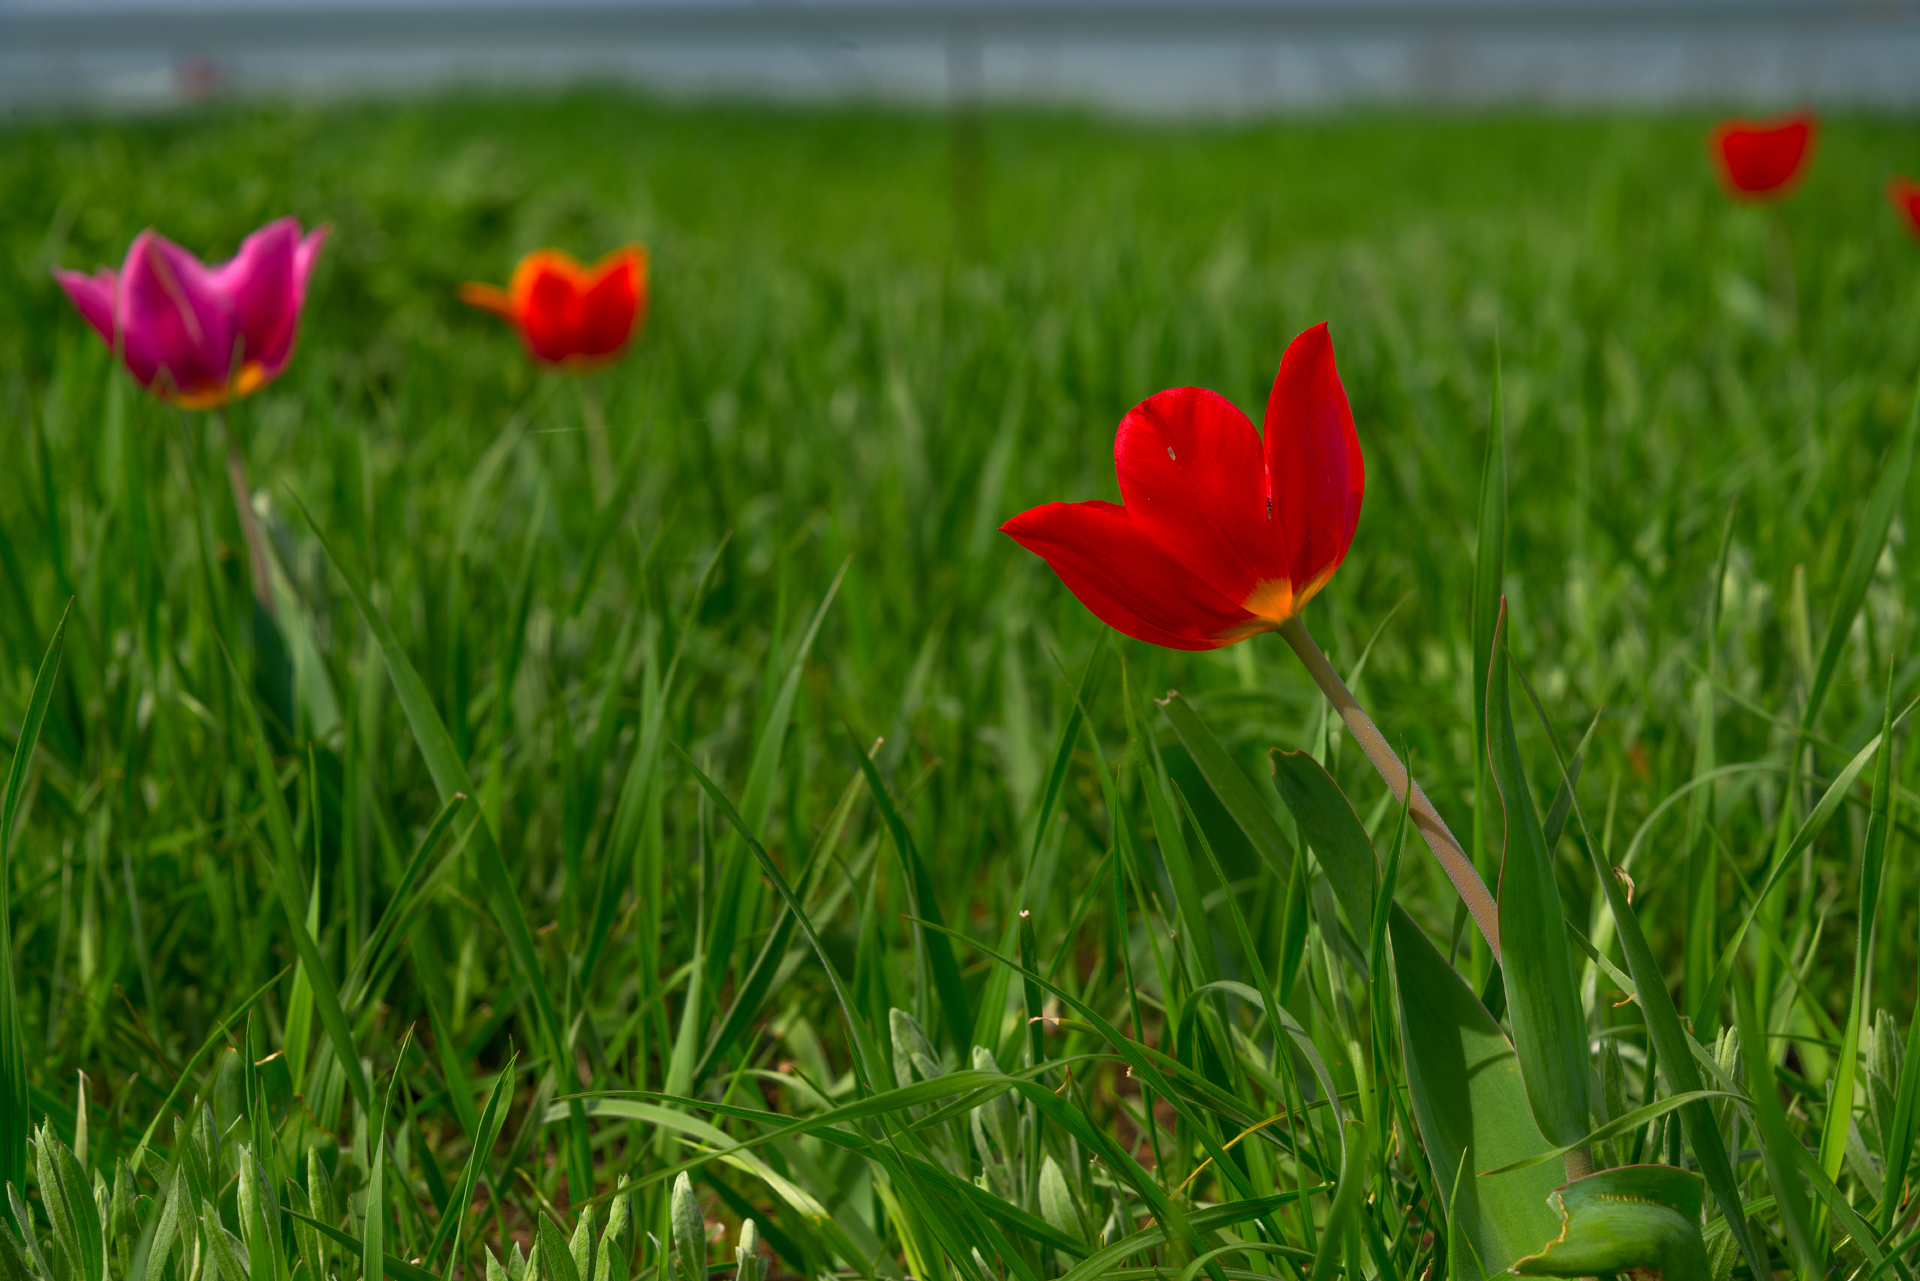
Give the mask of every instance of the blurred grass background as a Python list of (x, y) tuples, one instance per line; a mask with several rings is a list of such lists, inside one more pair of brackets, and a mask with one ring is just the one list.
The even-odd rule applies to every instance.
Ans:
[[(1378, 633), (1355, 688), (1463, 835), (1472, 809), (1470, 620), (1476, 508), (1497, 342), (1508, 401), (1513, 642), (1565, 735), (1600, 716), (1581, 786), (1614, 858), (1645, 817), (1699, 769), (1701, 682), (1718, 762), (1781, 760), (1859, 515), (1920, 375), (1920, 252), (1883, 202), (1886, 177), (1920, 165), (1920, 126), (1897, 119), (1829, 118), (1803, 188), (1775, 209), (1733, 207), (1713, 183), (1700, 117), (1361, 114), (1269, 122), (1142, 122), (998, 109), (959, 118), (883, 109), (673, 105), (610, 92), (315, 107), (226, 106), (141, 119), (14, 122), (0, 148), (0, 751), (8, 754), (47, 638), (68, 596), (76, 600), (36, 789), (8, 868), (34, 1102), (71, 1133), (74, 1070), (91, 1076), (96, 1161), (129, 1149), (215, 1021), (295, 959), (270, 878), (245, 831), (261, 804), (217, 636), (244, 639), (248, 591), (215, 428), (127, 390), (46, 271), (114, 262), (145, 225), (215, 258), (270, 216), (332, 224), (292, 369), (233, 414), (275, 535), (295, 675), (283, 689), (241, 652), (274, 729), (323, 949), (338, 976), (359, 957), (440, 802), (358, 617), (292, 503), (301, 499), (383, 607), (467, 758), (589, 1077), (600, 1086), (659, 1090), (687, 1036), (704, 1049), (774, 920), (775, 899), (667, 748), (625, 828), (619, 810), (649, 712), (737, 800), (760, 764), (765, 844), (794, 876), (873, 740), (948, 921), (995, 947), (1024, 906), (1046, 957), (1124, 1027), (1129, 976), (1163, 921), (1117, 916), (1095, 875), (1124, 821), (1152, 848), (1146, 812), (1110, 813), (1090, 755), (1097, 742), (1133, 796), (1127, 698), (1210, 834), (1259, 947), (1279, 948), (1287, 904), (1146, 698), (1179, 688), (1262, 781), (1266, 748), (1318, 742), (1319, 696), (1277, 639), (1191, 656), (1122, 641), (1089, 700), (1092, 723), (1041, 832), (1049, 767), (1101, 628), (997, 523), (1048, 499), (1114, 498), (1111, 432), (1126, 408), (1164, 386), (1206, 385), (1258, 415), (1285, 342), (1329, 320), (1371, 481), (1352, 555), (1307, 619), (1343, 671)], [(452, 1049), (415, 1060), (413, 1182), (424, 1205), (464, 1158), (470, 1092), (543, 1043), (469, 871), (442, 874), (355, 1013), (356, 1047), (384, 1073), (407, 1026)], [(534, 373), (503, 326), (456, 303), (460, 280), (504, 280), (520, 253), (548, 243), (588, 258), (635, 239), (652, 251), (653, 310), (635, 351), (613, 372), (582, 383)], [(811, 901), (826, 944), (883, 1041), (891, 1006), (938, 1023), (880, 818), (860, 791)], [(1821, 723), (1828, 774), (1877, 730), (1889, 657), (1901, 702), (1913, 686), (1913, 579), (1902, 514)], [(728, 1070), (798, 1064), (824, 1088), (848, 1069), (846, 1040), (819, 964), (799, 945), (761, 1009), (713, 1057)], [(1796, 966), (1844, 1022), (1861, 807), (1819, 843), (1786, 893)], [(1724, 783), (1713, 810), (1722, 916), (1770, 852), (1781, 782), (1760, 773)], [(1678, 984), (1689, 829), (1677, 805), (1636, 857), (1637, 905)], [(1890, 851), (1873, 999), (1908, 1020), (1915, 1000), (1914, 883), (1899, 832)], [(1454, 899), (1429, 858), (1408, 856), (1399, 897), (1444, 947)], [(249, 1061), (281, 1047), (294, 992), (290, 974), (256, 1008)], [(857, 1174), (787, 1158), (828, 1208), (872, 1204)], [(1775, 1024), (1809, 1039), (1790, 1064), (1810, 1082), (1826, 1078), (1817, 1027), (1784, 986)], [(1100, 1123), (1137, 1136), (1139, 1100), (1113, 1074), (1085, 1103)], [(1356, 752), (1329, 760), (1371, 827), (1385, 793)], [(518, 1209), (568, 1204), (558, 1159), (508, 1190)], [(1718, 658), (1707, 659), (1713, 569), (1733, 509)], [(1570, 916), (1594, 916), (1585, 861), (1559, 864)], [(975, 1025), (1006, 1062), (1022, 1043), (1012, 1007)], [(1537, 786), (1557, 775), (1529, 716), (1521, 720)], [(604, 410), (612, 467), (594, 464), (583, 422)], [(636, 1136), (604, 1168), (670, 1164)], [(993, 967), (957, 949), (976, 1012)], [(722, 1218), (766, 1194), (734, 1174)], [(1209, 899), (1224, 955), (1237, 955), (1219, 895)], [(806, 627), (846, 565), (810, 648)]]

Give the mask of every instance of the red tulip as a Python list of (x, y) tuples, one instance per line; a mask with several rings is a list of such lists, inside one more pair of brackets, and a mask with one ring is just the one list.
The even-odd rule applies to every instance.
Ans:
[(1888, 183), (1887, 194), (1890, 201), (1903, 217), (1908, 229), (1916, 238), (1920, 238), (1920, 184), (1904, 176), (1897, 176)]
[(481, 283), (462, 284), (459, 297), (466, 303), (493, 312), (516, 327), (529, 354), (542, 364), (576, 370), (589, 370), (612, 363), (644, 322), (648, 302), (646, 250), (639, 246), (629, 246), (610, 254), (589, 268), (557, 249), (539, 249), (525, 256), (517, 266), (506, 290)]
[(57, 268), (52, 273), (89, 324), (116, 350), (135, 379), (161, 397), (191, 409), (210, 409), (251, 393), (275, 379), (290, 361), (309, 276), (328, 231), (323, 226), (302, 237), (299, 221), (287, 216), (247, 236), (233, 260), (210, 268), (184, 249), (149, 229), (135, 238), (119, 271), (102, 267), (92, 276)]
[(1209, 390), (1182, 388), (1161, 392), (1129, 411), (1118, 428), (1114, 457), (1123, 502), (1052, 503), (1022, 513), (1000, 527), (1025, 547), (1043, 557), (1084, 605), (1105, 622), (1132, 637), (1175, 649), (1206, 651), (1282, 627), (1328, 582), (1350, 546), (1364, 491), (1364, 465), (1325, 324), (1297, 336), (1284, 355), (1265, 413), (1264, 439), (1236, 406)]
[(1771, 121), (1758, 122), (1735, 119), (1724, 121), (1713, 129), (1709, 146), (1725, 186), (1735, 198), (1749, 200), (1766, 200), (1785, 194), (1799, 177), (1809, 157), (1818, 127), (1812, 114), (1802, 113)]

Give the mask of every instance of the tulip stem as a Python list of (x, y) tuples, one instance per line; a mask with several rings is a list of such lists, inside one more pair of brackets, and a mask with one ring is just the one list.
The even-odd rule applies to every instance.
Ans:
[(1305, 628), (1303, 621), (1297, 616), (1284, 622), (1279, 629), (1398, 801), (1406, 803), (1409, 784), (1412, 790), (1411, 819), (1454, 885), (1486, 941), (1497, 964), (1501, 956), (1497, 905), (1468, 856), (1419, 786)]
[(591, 475), (591, 482), (596, 510), (605, 506), (613, 494), (615, 474), (604, 410), (596, 390), (582, 381), (579, 386)]
[(252, 488), (237, 437), (222, 413), (221, 422), (227, 445), (226, 467), (232, 489), (237, 513), (247, 547), (252, 584), (257, 602), (269, 617), (276, 617), (267, 559), (259, 528), (251, 502)]

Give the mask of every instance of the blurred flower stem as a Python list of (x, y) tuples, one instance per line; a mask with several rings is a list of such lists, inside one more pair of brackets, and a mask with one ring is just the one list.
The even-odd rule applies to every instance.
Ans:
[(596, 510), (605, 506), (612, 496), (614, 484), (614, 464), (611, 452), (604, 409), (599, 388), (585, 379), (579, 379), (576, 384), (579, 390)]
[(240, 524), (247, 546), (250, 571), (255, 597), (262, 610), (271, 618), (276, 617), (267, 558), (251, 500), (252, 489), (239, 439), (224, 409), (216, 413), (226, 445), (226, 467)]

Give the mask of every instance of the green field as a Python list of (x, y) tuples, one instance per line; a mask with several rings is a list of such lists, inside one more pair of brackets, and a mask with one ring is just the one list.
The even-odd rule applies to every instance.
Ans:
[[(600, 92), (7, 123), (0, 143), (0, 761), (14, 761), (48, 643), (71, 608), (5, 866), (16, 1019), (0, 1008), (0, 1174), (19, 1185), (0, 1281), (426, 1281), (544, 1239), (528, 1281), (694, 1276), (706, 1235), (671, 1189), (685, 1170), (724, 1276), (750, 1216), (778, 1276), (1479, 1276), (1546, 1244), (1563, 1161), (1477, 1177), (1549, 1144), (1526, 1112), (1550, 1088), (1578, 1096), (1576, 1136), (1653, 1103), (1590, 1148), (1597, 1167), (1677, 1162), (1708, 1179), (1623, 1177), (1638, 1200), (1571, 1272), (1912, 1278), (1916, 1210), (1902, 1204), (1920, 1106), (1916, 1005), (1920, 752), (1865, 750), (1920, 679), (1906, 425), (1920, 371), (1920, 253), (1880, 194), (1891, 173), (1920, 168), (1920, 125), (1833, 117), (1802, 189), (1770, 210), (1729, 204), (1701, 149), (1710, 118), (1356, 115), (1271, 122), (1128, 122), (1066, 114), (685, 106)], [(1475, 644), (1503, 587), (1514, 659), (1554, 726), (1551, 740), (1516, 674), (1512, 720), (1567, 920), (1586, 1080), (1518, 1073), (1485, 1009), (1509, 1006), (1440, 869), (1278, 638), (1186, 655), (1113, 636), (997, 525), (1050, 499), (1114, 498), (1113, 427), (1147, 394), (1191, 383), (1259, 413), (1287, 340), (1328, 320), (1371, 481), (1351, 555), (1305, 620), (1460, 836), (1500, 875), (1501, 798), (1477, 778)], [(276, 560), (281, 642), (257, 622), (216, 419), (163, 406), (121, 375), (47, 274), (115, 262), (146, 225), (212, 258), (283, 213), (333, 225), (288, 374), (234, 411)], [(534, 372), (507, 329), (454, 297), (543, 243), (589, 258), (633, 239), (652, 250), (653, 314), (625, 362), (585, 382)], [(1319, 756), (1365, 830), (1312, 831), (1270, 782), (1269, 748)], [(1505, 578), (1475, 571), (1502, 547), (1482, 496), (1497, 368), (1505, 406)], [(1595, 869), (1627, 871), (1637, 929), (1618, 929)], [(1390, 929), (1372, 897), (1390, 864), (1405, 917)], [(1588, 728), (1570, 815), (1555, 790)], [(1747, 1252), (1723, 1213), (1733, 1195), (1751, 1218)], [(1637, 976), (1673, 1000), (1628, 1001)]]

